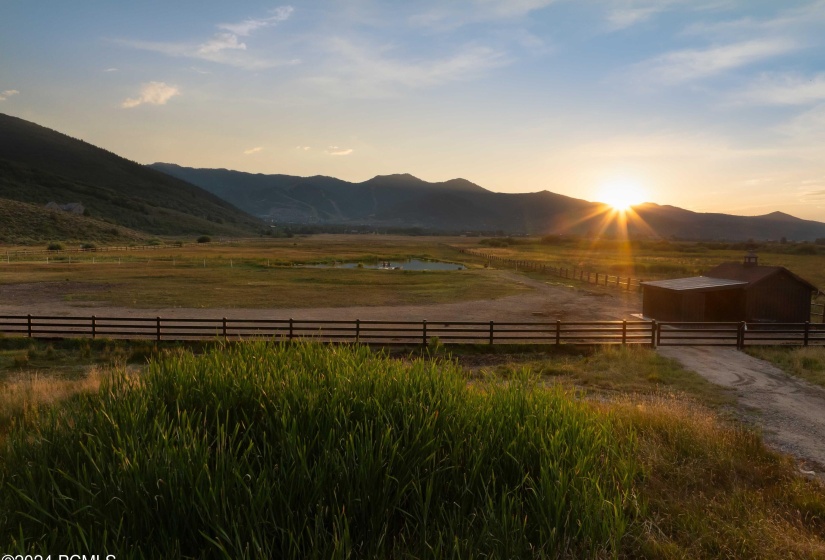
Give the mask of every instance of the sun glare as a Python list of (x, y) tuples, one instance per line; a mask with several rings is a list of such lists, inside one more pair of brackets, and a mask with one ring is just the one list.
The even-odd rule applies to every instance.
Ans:
[(637, 183), (623, 181), (621, 182), (613, 182), (605, 184), (597, 191), (597, 200), (607, 204), (616, 210), (621, 211), (625, 211), (634, 205), (644, 202), (645, 193)]

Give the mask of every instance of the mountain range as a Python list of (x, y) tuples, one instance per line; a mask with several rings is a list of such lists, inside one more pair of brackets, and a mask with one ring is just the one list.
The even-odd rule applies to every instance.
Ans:
[[(428, 231), (524, 234), (590, 234), (621, 235), (625, 229), (631, 236), (710, 240), (785, 239), (798, 241), (825, 238), (825, 223), (800, 219), (779, 212), (751, 217), (699, 212), (649, 203), (639, 205), (625, 215), (616, 214), (609, 206), (545, 191), (530, 193), (495, 193), (462, 178), (433, 183), (405, 174), (378, 176), (358, 184), (330, 177), (253, 174), (223, 169), (195, 169), (168, 163), (141, 165), (98, 147), (19, 118), (0, 114), (0, 218), (0, 241), (45, 239), (49, 236), (82, 235), (100, 240), (141, 236), (207, 234), (233, 236), (260, 234), (268, 223), (284, 226), (299, 224), (417, 229)], [(81, 203), (86, 215), (68, 218), (44, 207), (52, 201), (58, 204)]]
[(713, 213), (698, 213), (676, 207), (647, 203), (636, 206), (624, 216), (617, 215), (609, 206), (545, 191), (530, 193), (495, 193), (462, 178), (432, 184), (408, 174), (378, 176), (358, 184), (330, 177), (251, 174), (223, 169), (195, 169), (168, 163), (154, 163), (150, 167), (194, 184), (230, 202), (248, 213), (278, 224), (349, 224), (430, 229), (441, 231), (505, 232), (519, 234), (591, 234), (620, 235), (625, 227), (631, 236), (708, 240), (786, 239), (802, 241), (825, 237), (825, 223), (796, 218), (780, 212), (750, 217)]

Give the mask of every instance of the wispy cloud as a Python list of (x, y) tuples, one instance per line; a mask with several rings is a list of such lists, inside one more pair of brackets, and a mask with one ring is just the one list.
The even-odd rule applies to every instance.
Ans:
[(337, 146), (331, 146), (327, 149), (327, 153), (332, 156), (346, 156), (350, 155), (355, 151), (351, 148), (347, 149), (340, 148)]
[(614, 31), (624, 29), (650, 20), (660, 14), (676, 9), (689, 10), (693, 12), (713, 10), (729, 6), (731, 0), (611, 0), (605, 15), (609, 28)]
[(323, 74), (312, 79), (316, 84), (327, 88), (338, 88), (351, 96), (378, 97), (393, 93), (399, 88), (414, 89), (433, 87), (441, 84), (473, 78), (488, 70), (508, 64), (510, 60), (502, 51), (483, 46), (467, 45), (453, 54), (442, 58), (412, 60), (403, 56), (392, 56), (392, 49), (357, 43), (347, 39), (337, 38), (330, 41), (328, 47), (333, 56)]
[(624, 29), (648, 20), (654, 15), (662, 11), (667, 7), (665, 3), (658, 5), (650, 5), (642, 7), (632, 7), (616, 8), (609, 11), (606, 17), (609, 27), (614, 30)]
[(219, 24), (217, 27), (225, 30), (239, 36), (247, 36), (258, 29), (271, 26), (286, 20), (290, 17), (294, 10), (293, 6), (281, 6), (269, 12), (273, 15), (263, 18), (259, 18), (255, 19), (251, 18), (237, 23), (227, 23)]
[(261, 146), (251, 148), (242, 152), (246, 155), (252, 155), (258, 153), (259, 153), (265, 149)]
[(708, 77), (797, 50), (800, 46), (794, 40), (777, 38), (762, 40), (752, 40), (700, 49), (688, 49), (669, 52), (634, 65), (632, 73), (657, 83), (676, 84)]
[(558, 0), (472, 0), (469, 7), (460, 3), (451, 3), (445, 2), (439, 3), (436, 7), (416, 13), (409, 18), (409, 22), (416, 26), (426, 27), (444, 30), (452, 29), (469, 24), (490, 21), (511, 20), (521, 18), (537, 10), (544, 9)]
[(296, 146), (296, 150), (303, 151), (308, 151), (312, 148), (309, 146)]
[(212, 37), (209, 41), (200, 45), (197, 50), (197, 53), (201, 55), (207, 55), (227, 49), (231, 49), (246, 50), (247, 47), (245, 43), (239, 42), (237, 35), (230, 33), (218, 33)]
[(127, 47), (164, 54), (165, 56), (192, 58), (249, 70), (261, 70), (278, 67), (300, 64), (300, 59), (285, 59), (263, 58), (249, 53), (244, 44), (244, 48), (217, 48), (219, 44), (215, 43), (210, 46), (210, 42), (197, 45), (193, 44), (123, 40), (118, 40), (117, 43)]
[(760, 105), (803, 105), (815, 103), (825, 100), (825, 73), (821, 73), (811, 76), (803, 76), (796, 74), (764, 74), (746, 89), (733, 95), (734, 100), (741, 103)]
[(223, 23), (215, 26), (223, 31), (216, 33), (206, 41), (198, 44), (178, 42), (159, 42), (132, 40), (117, 40), (119, 44), (133, 48), (161, 53), (169, 56), (194, 58), (247, 69), (258, 70), (280, 66), (297, 64), (299, 61), (295, 59), (277, 60), (261, 58), (247, 53), (249, 48), (246, 42), (241, 41), (238, 37), (247, 37), (260, 28), (273, 26), (288, 19), (295, 9), (290, 6), (283, 6), (271, 11), (268, 17), (257, 19), (248, 19), (238, 23)]
[(119, 69), (114, 67), (110, 67), (103, 70), (105, 72), (109, 73), (114, 72), (118, 72), (119, 70)]
[[(771, 17), (758, 18), (750, 16), (741, 17), (729, 20), (716, 20), (695, 22), (687, 26), (682, 34), (689, 36), (706, 36), (715, 38), (748, 37), (759, 35), (783, 33), (813, 28), (816, 33), (820, 33), (822, 23), (825, 22), (825, 0), (818, 0), (813, 2), (779, 11)], [(781, 8), (783, 4), (777, 3), (777, 7)]]
[(158, 105), (165, 105), (171, 98), (180, 94), (180, 90), (175, 86), (170, 86), (163, 82), (150, 82), (142, 86), (139, 97), (133, 98), (128, 98), (121, 103), (122, 108), (133, 108), (143, 104)]
[(10, 89), (11, 90), (7, 90), (0, 92), (0, 101), (4, 101), (11, 97), (20, 93), (18, 90)]

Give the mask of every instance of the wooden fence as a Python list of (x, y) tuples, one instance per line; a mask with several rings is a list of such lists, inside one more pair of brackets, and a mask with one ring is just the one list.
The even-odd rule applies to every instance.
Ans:
[(102, 338), (140, 340), (175, 341), (219, 339), (234, 340), (261, 338), (281, 340), (311, 339), (326, 342), (344, 342), (390, 344), (430, 344), (436, 339), (443, 344), (542, 344), (549, 345), (640, 344), (653, 347), (679, 345), (721, 345), (742, 348), (747, 345), (825, 345), (825, 325), (808, 323), (794, 324), (693, 323), (633, 321), (541, 322), (450, 321), (313, 320), (305, 319), (263, 319), (124, 317), (60, 317), (54, 316), (12, 315), (0, 317), (0, 334), (7, 336), (56, 339), (71, 338)]
[(20, 260), (27, 256), (38, 256), (43, 255), (58, 256), (64, 254), (113, 252), (141, 251), (152, 250), (177, 249), (188, 246), (197, 245), (196, 243), (186, 243), (180, 242), (172, 244), (142, 245), (120, 246), (102, 246), (56, 249), (52, 250), (48, 249), (34, 249), (12, 250), (6, 249), (4, 257), (7, 262), (12, 259)]
[(610, 275), (606, 273), (595, 272), (576, 267), (556, 267), (535, 261), (514, 259), (510, 259), (476, 250), (456, 247), (450, 247), (462, 253), (479, 257), (495, 262), (499, 262), (519, 269), (536, 271), (554, 275), (561, 278), (576, 280), (597, 285), (612, 286), (622, 290), (641, 292), (641, 284), (644, 280), (627, 276)]

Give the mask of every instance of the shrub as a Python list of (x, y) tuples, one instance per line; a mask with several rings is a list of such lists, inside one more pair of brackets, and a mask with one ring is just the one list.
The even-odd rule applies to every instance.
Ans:
[(58, 242), (50, 242), (47, 247), (47, 250), (52, 251), (60, 251), (64, 250), (64, 246), (62, 243)]
[(207, 235), (203, 235), (197, 238), (197, 243), (208, 243), (212, 241), (211, 237)]
[(81, 245), (81, 249), (88, 250), (95, 250), (97, 247), (97, 245), (93, 243), (84, 243)]
[(812, 244), (798, 244), (793, 247), (791, 253), (798, 255), (817, 255), (818, 251), (816, 246)]

